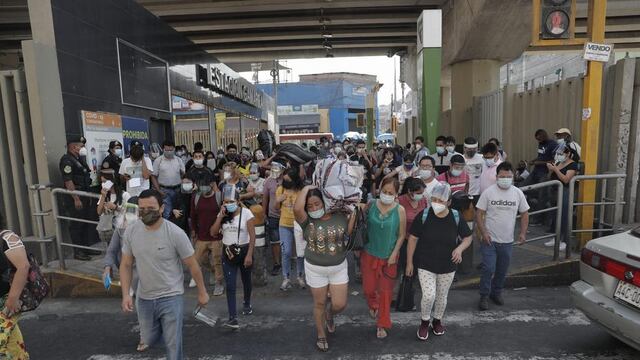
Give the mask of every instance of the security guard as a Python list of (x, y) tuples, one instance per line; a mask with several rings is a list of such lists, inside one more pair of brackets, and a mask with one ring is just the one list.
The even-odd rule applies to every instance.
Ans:
[(114, 140), (109, 143), (109, 151), (108, 149), (109, 154), (103, 160), (101, 165), (101, 169), (113, 169), (115, 174), (119, 174), (119, 169), (122, 162), (122, 158), (123, 148), (122, 144), (118, 140)]
[[(64, 186), (67, 190), (74, 191), (76, 190), (89, 192), (92, 180), (90, 176), (91, 171), (86, 162), (81, 160), (81, 150), (84, 146), (85, 141), (84, 137), (77, 135), (67, 136), (67, 153), (60, 159), (59, 168), (64, 182)], [(91, 210), (90, 207), (91, 202), (89, 198), (72, 195), (69, 197), (65, 197), (62, 203), (63, 211), (70, 217), (82, 219), (87, 219)], [(70, 221), (69, 230), (72, 242), (76, 245), (89, 246), (90, 233), (92, 225), (88, 223), (75, 221)], [(81, 260), (91, 260), (87, 250), (77, 248), (74, 252), (74, 259)]]

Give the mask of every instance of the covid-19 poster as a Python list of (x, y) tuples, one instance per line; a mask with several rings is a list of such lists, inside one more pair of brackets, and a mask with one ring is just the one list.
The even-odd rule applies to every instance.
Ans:
[(108, 147), (110, 142), (114, 140), (123, 141), (123, 125), (121, 116), (117, 114), (87, 111), (82, 110), (81, 115), (83, 124), (84, 134), (86, 141), (87, 157), (86, 161), (91, 170), (91, 177), (94, 184), (97, 182), (97, 174), (103, 160), (108, 154)]
[(126, 156), (129, 154), (130, 144), (134, 140), (139, 140), (143, 145), (145, 153), (148, 153), (150, 149), (149, 134), (149, 129), (148, 120), (140, 118), (130, 117), (126, 116), (122, 116), (122, 123), (123, 145)]

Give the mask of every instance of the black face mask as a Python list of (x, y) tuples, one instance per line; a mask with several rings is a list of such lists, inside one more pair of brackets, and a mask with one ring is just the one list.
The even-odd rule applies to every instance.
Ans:
[(140, 160), (143, 157), (144, 153), (141, 147), (135, 146), (135, 147), (131, 149), (130, 154), (132, 159), (136, 161)]
[(139, 212), (139, 216), (141, 220), (145, 225), (150, 226), (156, 223), (161, 217), (160, 211), (158, 210), (140, 210)]
[(288, 189), (292, 189), (294, 185), (293, 181), (289, 180), (283, 180), (282, 183), (283, 188)]

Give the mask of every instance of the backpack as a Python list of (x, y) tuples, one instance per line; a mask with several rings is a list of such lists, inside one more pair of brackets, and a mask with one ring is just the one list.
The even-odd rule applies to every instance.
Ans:
[(364, 178), (364, 170), (363, 166), (350, 164), (348, 160), (323, 159), (317, 163), (313, 176), (313, 183), (322, 191), (325, 207), (327, 211), (344, 211), (350, 213), (360, 201), (362, 196), (362, 186)]
[[(33, 254), (29, 253), (27, 257), (29, 262), (29, 269), (26, 283), (20, 296), (20, 300), (22, 303), (20, 310), (21, 312), (25, 312), (35, 310), (48, 294), (50, 290), (50, 286), (45, 278), (42, 274), (41, 270)], [(7, 270), (9, 273), (8, 280), (10, 285), (12, 282), (16, 272), (16, 270), (12, 266)], [(15, 234), (9, 230), (0, 232), (0, 238), (6, 242), (5, 238)], [(2, 256), (4, 256), (7, 263), (10, 263), (3, 251), (2, 252)], [(3, 274), (3, 278), (5, 278), (5, 274)]]

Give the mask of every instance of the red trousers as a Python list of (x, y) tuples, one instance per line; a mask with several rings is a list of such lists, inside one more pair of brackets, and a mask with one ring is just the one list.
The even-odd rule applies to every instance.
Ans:
[(397, 264), (387, 265), (387, 259), (381, 259), (373, 256), (362, 250), (360, 257), (363, 289), (369, 308), (378, 311), (377, 327), (387, 329), (391, 328), (390, 309), (395, 281), (397, 274)]

